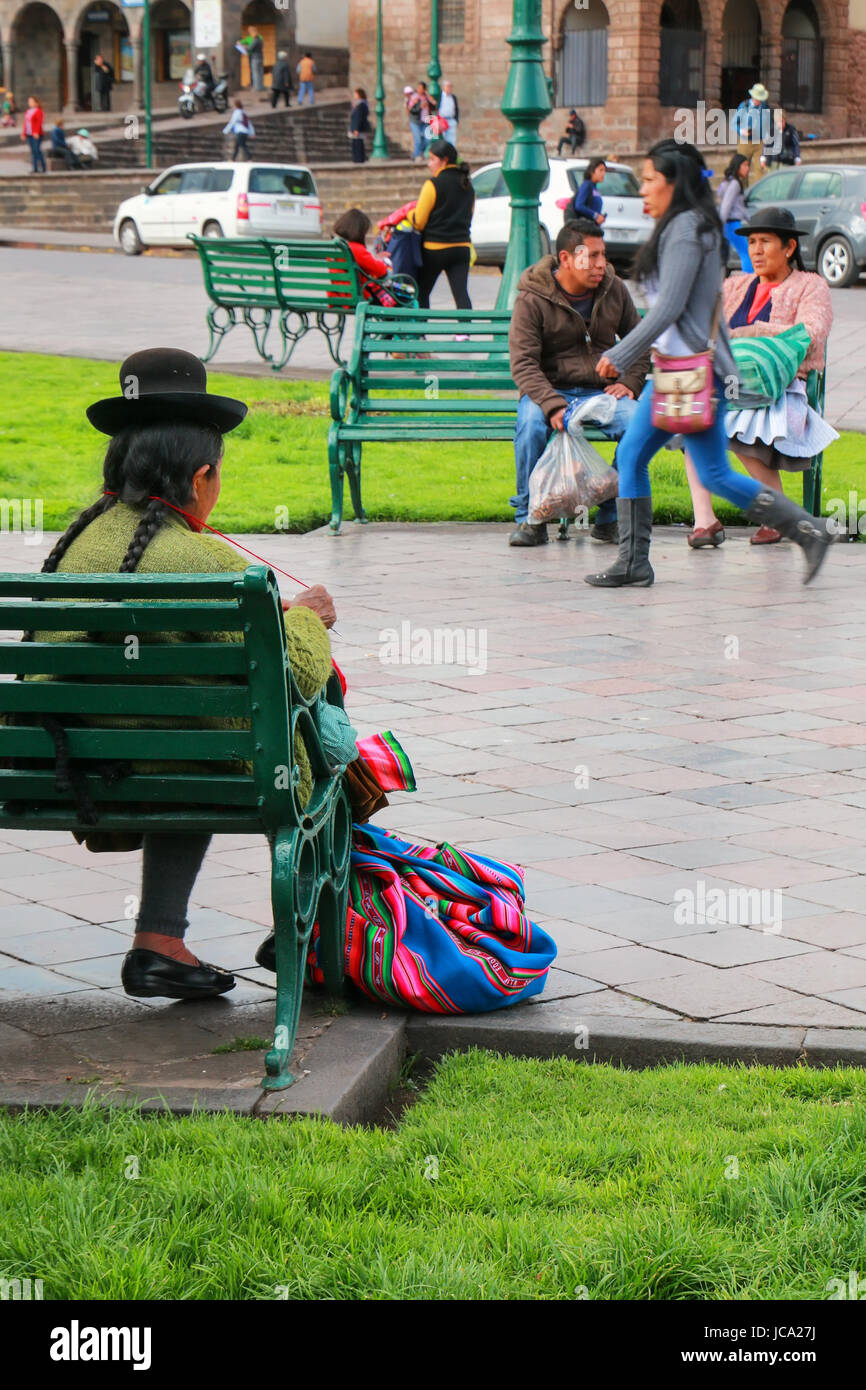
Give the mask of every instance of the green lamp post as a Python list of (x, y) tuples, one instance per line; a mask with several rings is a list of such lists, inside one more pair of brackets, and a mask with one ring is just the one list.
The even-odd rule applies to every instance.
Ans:
[(501, 109), (513, 126), (513, 132), (507, 143), (503, 164), (503, 175), (510, 194), (511, 224), (507, 254), (496, 308), (511, 309), (520, 275), (543, 254), (539, 218), (539, 196), (549, 175), (547, 152), (539, 131), (540, 123), (552, 110), (548, 84), (543, 65), (542, 50), (545, 39), (541, 26), (542, 0), (513, 0), (513, 30), (507, 41), (511, 46), (510, 67)]
[(377, 0), (377, 83), (375, 91), (375, 101), (376, 123), (371, 154), (371, 158), (378, 160), (388, 158), (388, 150), (387, 139), (384, 126), (385, 102), (385, 95), (383, 83), (382, 40), (382, 0)]
[(442, 72), (439, 60), (439, 0), (430, 0), (431, 10), (431, 56), (427, 71), (428, 83), (428, 91), (435, 101), (437, 110), (441, 95), (440, 77)]
[(145, 118), (146, 164), (148, 169), (153, 168), (152, 108), (151, 77), (151, 38), (150, 7), (149, 0), (144, 0), (143, 31), (144, 59), (144, 96)]

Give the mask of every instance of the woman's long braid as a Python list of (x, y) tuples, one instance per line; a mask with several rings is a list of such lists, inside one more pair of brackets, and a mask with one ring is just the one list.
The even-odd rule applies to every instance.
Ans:
[(151, 499), (131, 539), (125, 556), (120, 566), (120, 573), (130, 573), (136, 570), (146, 548), (168, 517), (170, 509), (159, 499)]
[(59, 563), (72, 543), (86, 528), (97, 517), (105, 512), (117, 502), (115, 497), (102, 495), (99, 499), (76, 518), (58, 540), (42, 565), (42, 573), (55, 573)]

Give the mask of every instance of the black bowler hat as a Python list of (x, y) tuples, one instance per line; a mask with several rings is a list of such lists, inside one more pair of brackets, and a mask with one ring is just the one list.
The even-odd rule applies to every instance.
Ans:
[(247, 406), (240, 400), (208, 393), (206, 368), (195, 355), (178, 349), (154, 348), (133, 353), (121, 364), (119, 376), (122, 395), (100, 400), (88, 407), (86, 413), (91, 424), (100, 431), (112, 436), (131, 425), (142, 425), (185, 420), (214, 426), (224, 434), (238, 426), (247, 414)]
[(774, 232), (786, 239), (808, 235), (806, 229), (796, 226), (793, 214), (785, 207), (761, 207), (755, 211), (748, 222), (740, 224), (736, 229), (737, 234), (747, 236), (752, 232), (767, 231)]

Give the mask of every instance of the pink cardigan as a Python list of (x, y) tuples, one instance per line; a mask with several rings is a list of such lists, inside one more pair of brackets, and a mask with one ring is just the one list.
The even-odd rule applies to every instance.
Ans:
[[(830, 290), (823, 278), (816, 273), (794, 269), (788, 278), (772, 291), (769, 322), (757, 322), (728, 330), (730, 337), (774, 335), (798, 323), (805, 326), (811, 337), (811, 346), (797, 375), (805, 378), (810, 369), (823, 369), (826, 344), (833, 318)], [(723, 282), (723, 312), (727, 322), (742, 302), (749, 285), (754, 278), (753, 273), (735, 273)]]

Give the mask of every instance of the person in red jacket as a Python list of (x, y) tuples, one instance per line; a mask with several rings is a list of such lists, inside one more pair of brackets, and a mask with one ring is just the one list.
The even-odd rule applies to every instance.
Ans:
[(381, 282), (391, 271), (390, 261), (375, 257), (366, 249), (366, 239), (371, 229), (371, 221), (360, 209), (352, 208), (344, 212), (334, 223), (333, 234), (346, 241), (360, 272), (361, 289), (365, 298), (383, 307), (395, 307), (397, 302)]
[(26, 139), (29, 144), (32, 162), (32, 173), (46, 172), (46, 164), (41, 145), (43, 130), (44, 113), (36, 97), (31, 95), (28, 99), (28, 105), (25, 113), (21, 139)]

